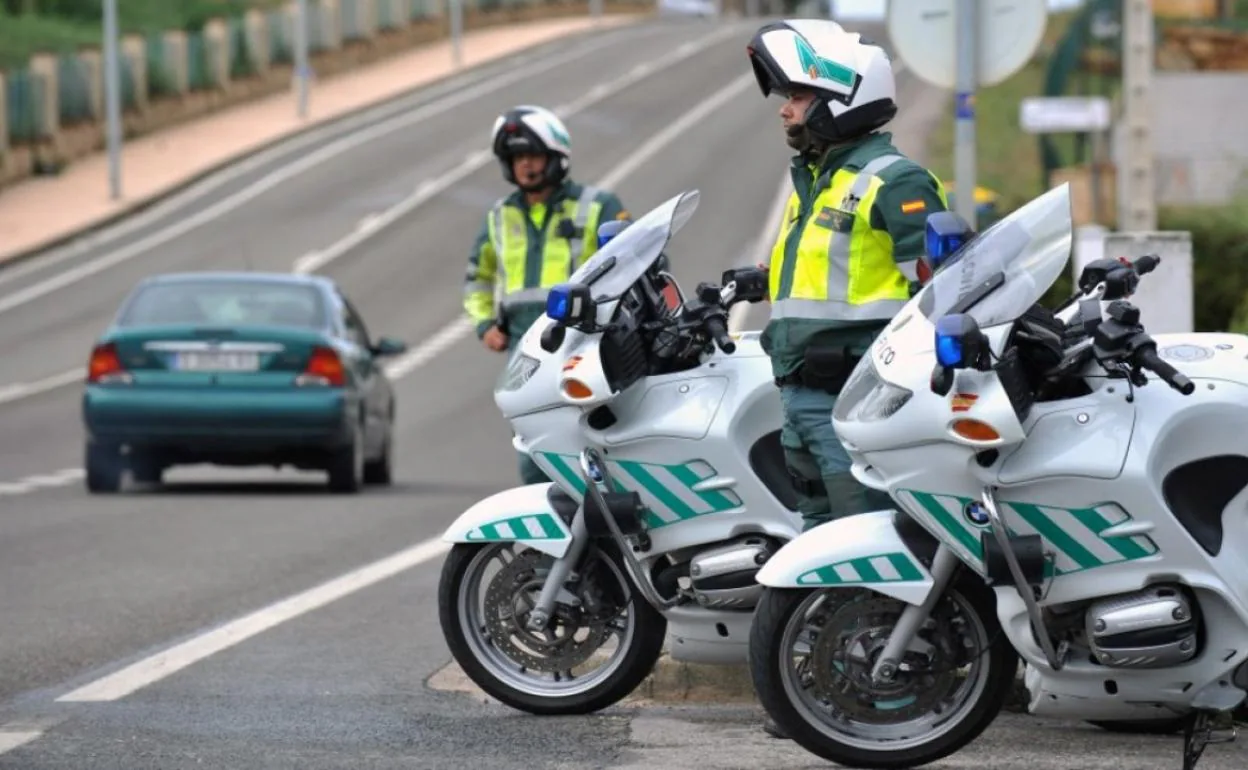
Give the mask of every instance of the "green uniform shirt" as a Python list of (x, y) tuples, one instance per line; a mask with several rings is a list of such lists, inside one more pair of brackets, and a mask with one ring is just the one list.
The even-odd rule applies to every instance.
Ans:
[[(924, 249), (926, 219), (931, 213), (947, 210), (947, 201), (942, 185), (932, 173), (909, 159), (892, 164), (879, 174), (883, 185), (877, 194), (870, 215), (871, 227), (888, 232), (894, 246), (894, 259), (900, 263), (916, 260)], [(864, 354), (879, 331), (887, 325), (887, 321), (854, 322), (786, 318), (769, 321), (760, 338), (760, 343), (772, 360), (774, 376), (781, 377), (792, 373), (802, 365), (806, 349), (813, 344), (849, 347), (856, 354)], [(891, 132), (874, 133), (855, 144), (831, 148), (818, 166), (807, 165), (799, 155), (791, 160), (791, 174), (801, 205), (799, 216), (802, 220), (792, 229), (786, 242), (787, 258), (793, 259), (814, 199), (816, 179), (829, 177), (839, 169), (857, 171), (877, 157), (901, 153), (892, 143)]]

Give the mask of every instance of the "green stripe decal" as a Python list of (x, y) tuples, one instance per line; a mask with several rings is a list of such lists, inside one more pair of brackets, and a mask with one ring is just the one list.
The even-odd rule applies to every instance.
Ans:
[(617, 461), (621, 468), (638, 481), (653, 496), (677, 515), (681, 519), (688, 519), (697, 516), (697, 512), (690, 508), (678, 497), (669, 491), (660, 483), (639, 463), (631, 461)]
[(545, 515), (541, 515), (536, 517), (543, 530), (545, 537), (552, 539), (561, 539), (565, 536), (556, 523), (553, 516)]
[(933, 495), (926, 493), (912, 492), (915, 498), (939, 524), (944, 529), (955, 537), (963, 547), (976, 557), (982, 559), (982, 550), (981, 545), (959, 522), (955, 520)]
[(871, 557), (852, 560), (851, 564), (858, 573), (862, 580), (866, 582), (882, 582), (882, 577), (870, 562)]
[[(1055, 552), (1057, 559), (1045, 567), (1046, 576), (1065, 575), (1152, 556), (1160, 552), (1156, 543), (1145, 534), (1115, 536), (1103, 534), (1110, 528), (1131, 521), (1131, 516), (1118, 505), (1108, 502), (1092, 507), (1075, 508), (1002, 500), (999, 504), (1007, 521), (1040, 535), (1046, 552)], [(972, 498), (949, 494), (936, 494), (911, 490), (898, 490), (909, 493), (924, 513), (931, 516), (947, 541), (967, 548), (982, 563), (982, 550), (974, 540), (975, 532), (989, 531), (987, 526), (965, 521), (948, 511), (942, 501), (953, 501), (964, 510)], [(903, 496), (903, 502), (913, 508), (912, 504)], [(915, 515), (921, 515), (919, 509), (914, 508)], [(1011, 530), (1010, 535), (1018, 535), (1018, 531)]]
[(899, 553), (891, 553), (887, 557), (894, 569), (898, 572), (900, 581), (918, 581), (923, 579), (921, 572), (915, 567), (910, 558), (903, 554)]
[(1009, 503), (1010, 507), (1029, 525), (1046, 540), (1053, 544), (1058, 550), (1063, 552), (1077, 564), (1081, 570), (1103, 565), (1099, 559), (1053, 522), (1035, 505), (1020, 503)]
[(1152, 551), (1138, 543), (1134, 538), (1128, 537), (1103, 536), (1101, 532), (1113, 525), (1094, 509), (1074, 509), (1070, 512), (1085, 526), (1094, 532), (1126, 559), (1131, 560), (1151, 555)]
[(575, 472), (561, 456), (553, 453), (542, 453), (543, 457), (549, 462), (557, 473), (564, 478), (565, 481), (576, 490), (578, 495), (584, 495), (586, 490), (584, 480), (579, 473)]
[(707, 503), (715, 512), (736, 508), (739, 503), (735, 503), (725, 495), (716, 490), (695, 491), (694, 487), (705, 479), (699, 477), (690, 467), (683, 466), (674, 466), (668, 469), (673, 476)]

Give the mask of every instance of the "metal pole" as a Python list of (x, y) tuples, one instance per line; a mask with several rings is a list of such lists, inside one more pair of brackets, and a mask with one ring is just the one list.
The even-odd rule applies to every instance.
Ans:
[(956, 211), (968, 222), (973, 229), (977, 229), (976, 208), (974, 192), (976, 185), (976, 146), (975, 95), (978, 83), (978, 0), (957, 0), (955, 14), (956, 65), (955, 146)]
[(103, 24), (104, 74), (107, 146), (109, 161), (109, 175), (110, 199), (119, 200), (122, 195), (121, 172), (121, 148), (122, 136), (121, 113), (121, 96), (118, 15), (117, 0), (104, 0), (103, 8), (104, 14)]
[(307, 117), (311, 71), (309, 60), (309, 12), (307, 0), (298, 0), (295, 24), (295, 83), (297, 95), (297, 113), (299, 118), (303, 119)]
[(1153, 13), (1149, 0), (1124, 0), (1123, 80), (1125, 141), (1124, 163), (1126, 173), (1120, 173), (1119, 186), (1120, 201), (1118, 227), (1120, 231), (1150, 232), (1157, 229), (1157, 220), (1152, 137), (1150, 127), (1152, 112), (1152, 84), (1154, 48), (1154, 24)]
[(590, 0), (589, 4), (591, 17), (596, 22), (600, 20), (603, 12), (603, 0)]
[(450, 26), (453, 66), (457, 68), (462, 66), (463, 1), (461, 0), (448, 0), (449, 4)]

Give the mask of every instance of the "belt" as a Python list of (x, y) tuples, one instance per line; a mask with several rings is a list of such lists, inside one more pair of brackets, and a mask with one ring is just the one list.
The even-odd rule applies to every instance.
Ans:
[(805, 386), (802, 368), (800, 366), (798, 369), (786, 375), (774, 378), (776, 387), (781, 388), (788, 386)]

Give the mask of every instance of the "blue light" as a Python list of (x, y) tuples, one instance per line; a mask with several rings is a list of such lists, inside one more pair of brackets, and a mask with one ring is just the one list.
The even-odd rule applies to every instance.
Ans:
[(936, 356), (938, 361), (942, 366), (951, 368), (959, 366), (963, 360), (963, 352), (961, 337), (945, 335), (937, 332), (936, 339)]
[(962, 246), (965, 241), (965, 235), (961, 233), (943, 233), (935, 229), (929, 222), (925, 235), (925, 249), (933, 270), (939, 268), (942, 263)]
[(546, 315), (557, 321), (564, 321), (568, 318), (571, 305), (571, 298), (567, 290), (561, 287), (556, 287), (549, 292), (546, 303)]
[(619, 234), (631, 224), (631, 220), (611, 220), (601, 225), (597, 231), (597, 239), (598, 247), (601, 248)]

